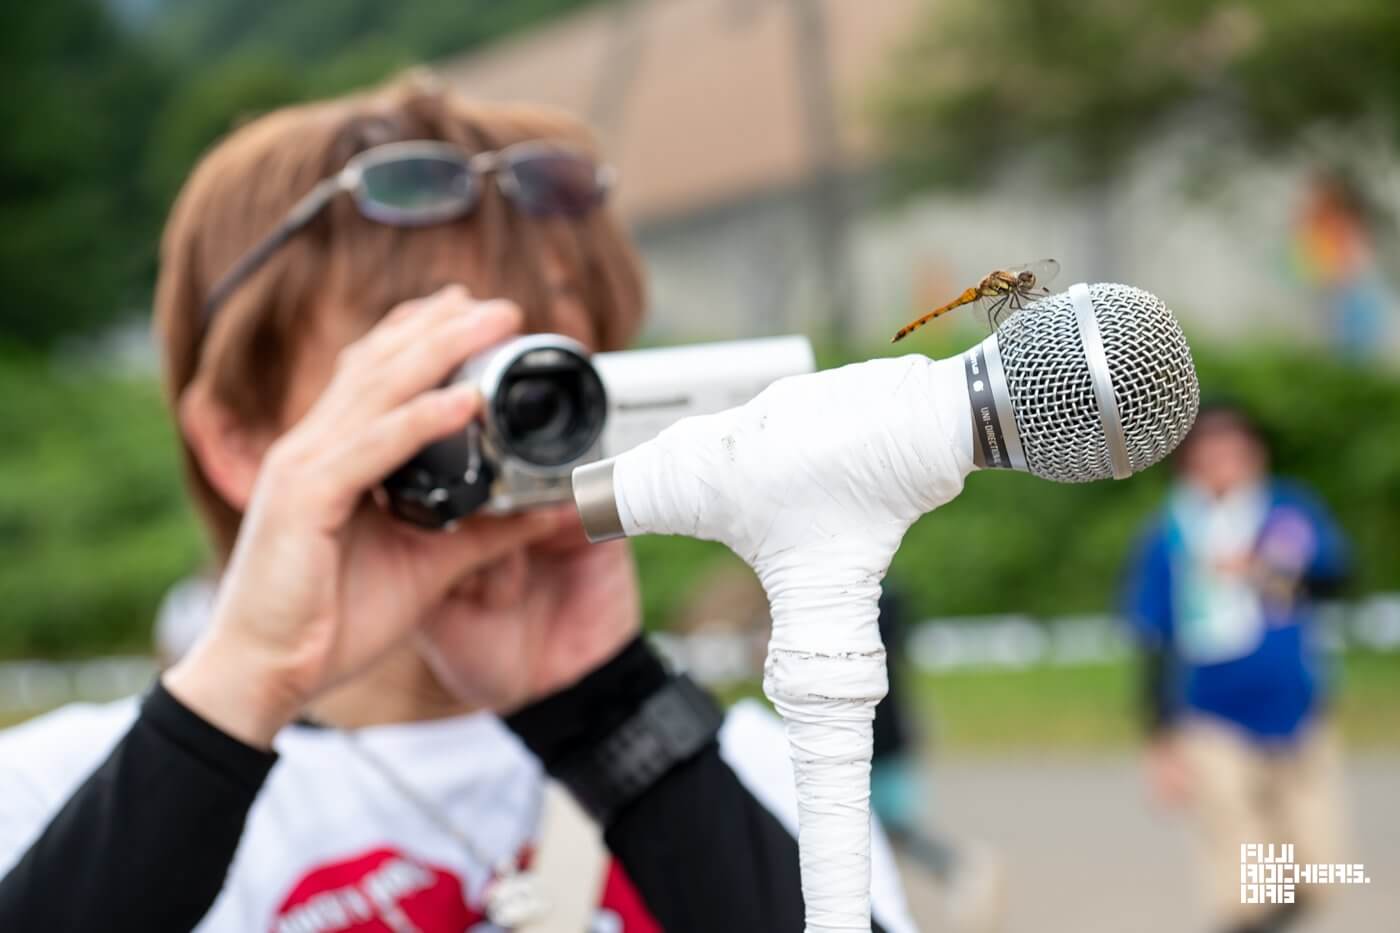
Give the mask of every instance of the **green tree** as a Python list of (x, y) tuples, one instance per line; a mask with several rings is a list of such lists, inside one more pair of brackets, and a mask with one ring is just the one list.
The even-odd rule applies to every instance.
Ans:
[(300, 0), (294, 4), (276, 0), (165, 0), (152, 22), (152, 31), (171, 53), (192, 66), (207, 66), (225, 55), (238, 54), (256, 45), (316, 66), (360, 44), (372, 41), (409, 51), (419, 61), (458, 54), (512, 32), (578, 9), (598, 0), (456, 0), (450, 3), (386, 3), (381, 0)]
[(85, 330), (111, 320), (140, 301), (151, 271), (156, 214), (134, 169), (143, 158), (151, 115), (159, 107), (164, 83), (161, 65), (107, 18), (96, 0), (46, 0), (42, 3), (13, 3), (0, 6), (0, 85), (0, 123), (6, 128), (0, 140), (0, 288), (5, 295), (0, 337), (25, 345), (45, 347), (63, 334)]
[(283, 104), (372, 84), (414, 63), (452, 55), (586, 4), (590, 0), (464, 0), (454, 3), (384, 3), (378, 0), (163, 0), (116, 23), (103, 0), (47, 0), (0, 4), (0, 114), (6, 130), (0, 149), (0, 283), (5, 296), (0, 341), (42, 350), (68, 335), (100, 331), (125, 314), (139, 315), (149, 301), (160, 222), (182, 180), (207, 146), (241, 122)]
[(156, 118), (152, 133), (152, 144), (145, 168), (151, 196), (166, 207), (201, 154), (215, 141), (236, 126), (260, 114), (300, 99), (305, 94), (305, 79), (287, 58), (261, 48), (225, 58), (180, 83)]
[(1119, 168), (1137, 147), (1175, 124), (1188, 121), (1215, 155), (1228, 148), (1265, 154), (1298, 149), (1331, 162), (1358, 133), (1394, 145), (1400, 136), (1400, 3), (1384, 0), (946, 0), (933, 9), (898, 57), (877, 109), (904, 185), (976, 181), (1005, 164), (1007, 156), (1033, 150), (1076, 180), (1098, 179)]

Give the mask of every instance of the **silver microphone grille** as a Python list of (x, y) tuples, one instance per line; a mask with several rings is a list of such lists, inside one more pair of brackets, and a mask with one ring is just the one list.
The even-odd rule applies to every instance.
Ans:
[[(1114, 476), (1112, 458), (1074, 305), (1068, 292), (1046, 298), (1012, 315), (998, 327), (997, 342), (1028, 472), (1058, 482), (1089, 482)], [(1116, 283), (1089, 286), (1132, 473), (1152, 466), (1173, 451), (1194, 422), (1199, 404), (1199, 386), (1189, 347), (1177, 322), (1160, 298), (1140, 289)]]

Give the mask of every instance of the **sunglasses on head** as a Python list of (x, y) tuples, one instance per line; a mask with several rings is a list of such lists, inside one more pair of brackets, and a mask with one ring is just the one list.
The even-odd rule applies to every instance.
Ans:
[(468, 214), (479, 202), (489, 175), (493, 175), (501, 193), (522, 212), (533, 217), (582, 217), (603, 202), (615, 178), (610, 166), (597, 163), (588, 153), (566, 144), (538, 141), (516, 143), (499, 150), (468, 154), (450, 143), (423, 140), (388, 143), (365, 150), (351, 158), (339, 173), (322, 181), (294, 205), (277, 228), (241, 258), (212, 288), (202, 308), (206, 322), (230, 295), (290, 239), (312, 221), (337, 194), (350, 193), (363, 217), (390, 226), (411, 227), (446, 223)]

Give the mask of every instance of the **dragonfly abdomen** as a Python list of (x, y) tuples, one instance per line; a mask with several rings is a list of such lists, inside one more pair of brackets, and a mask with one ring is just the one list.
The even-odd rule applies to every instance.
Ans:
[(948, 303), (932, 310), (899, 330), (890, 342), (897, 342), (915, 330), (937, 317), (948, 312), (977, 300), (981, 296), (978, 288), (968, 288), (959, 297)]

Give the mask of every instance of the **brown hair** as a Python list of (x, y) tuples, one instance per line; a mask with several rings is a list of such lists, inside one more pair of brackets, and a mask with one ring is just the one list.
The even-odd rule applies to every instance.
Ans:
[[(321, 180), (335, 174), (355, 153), (390, 140), (431, 139), (457, 143), (468, 152), (492, 150), (526, 139), (562, 140), (593, 149), (592, 139), (581, 123), (559, 112), (524, 106), (474, 103), (420, 80), (401, 81), (368, 93), (277, 110), (238, 129), (205, 156), (185, 184), (171, 212), (163, 238), (154, 320), (163, 348), (167, 398), (175, 411), (182, 396), (197, 381), (238, 420), (251, 426), (276, 424), (283, 407), (298, 346), (318, 308), (335, 308), (366, 330), (394, 305), (455, 282), (477, 294), (509, 298), (522, 307), (528, 330), (548, 327), (553, 294), (543, 263), (557, 259), (588, 312), (599, 349), (617, 349), (630, 341), (639, 326), (645, 305), (640, 267), (627, 237), (609, 211), (600, 209), (578, 220), (527, 218), (508, 204), (494, 185), (485, 186), (482, 200), (468, 216), (447, 224), (406, 230), (362, 219), (350, 198), (338, 198), (228, 298), (206, 323), (201, 306), (216, 280), (284, 218), (291, 206)], [(185, 462), (188, 483), (221, 560), (229, 554), (242, 516), (211, 487), (186, 441)]]

